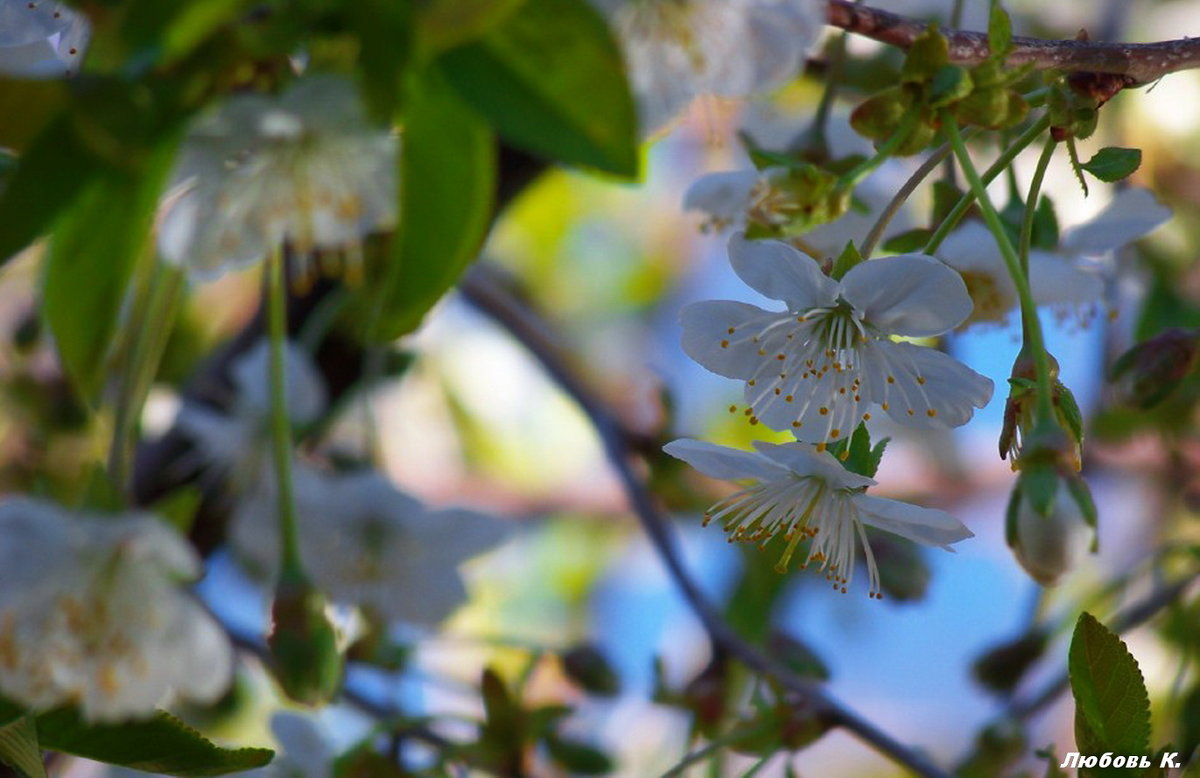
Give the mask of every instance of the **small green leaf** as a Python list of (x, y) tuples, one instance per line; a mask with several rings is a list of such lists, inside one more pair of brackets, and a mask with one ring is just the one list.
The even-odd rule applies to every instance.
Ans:
[(6, 262), (49, 229), (54, 219), (68, 207), (99, 170), (99, 162), (84, 148), (73, 127), (70, 117), (64, 114), (49, 122), (23, 155), (0, 195), (0, 212), (5, 215), (0, 221), (0, 266)]
[(390, 122), (400, 99), (404, 66), (411, 56), (413, 24), (411, 3), (391, 0), (357, 0), (344, 6), (359, 42), (359, 68), (363, 83), (363, 94), (373, 116), (382, 122)]
[(55, 229), (45, 270), (43, 311), (69, 375), (87, 400), (94, 400), (105, 379), (105, 364), (133, 269), (145, 250), (156, 205), (174, 154), (175, 143), (164, 143), (140, 174), (107, 171), (94, 179)]
[(427, 53), (438, 53), (468, 43), (481, 37), (491, 29), (504, 22), (509, 16), (517, 11), (526, 0), (429, 0), (418, 6), (419, 43)]
[(1149, 701), (1143, 678), (1136, 661), (1120, 638), (1085, 611), (1077, 621), (1069, 651), (1069, 672), (1071, 687), (1076, 703), (1075, 731), (1077, 743), (1082, 753), (1147, 754), (1149, 749), (1150, 719)]
[(36, 727), (32, 716), (27, 715), (0, 727), (0, 761), (12, 767), (27, 778), (47, 778), (37, 737)]
[(929, 105), (936, 108), (950, 105), (968, 96), (973, 88), (971, 77), (965, 69), (951, 65), (945, 65), (938, 69), (930, 82)]
[(835, 261), (831, 273), (831, 277), (836, 280), (840, 280), (850, 269), (864, 261), (864, 259), (861, 255), (852, 241), (848, 241), (846, 245)]
[(404, 111), (404, 140), (398, 162), (400, 187), (400, 219), (385, 266), (367, 286), (364, 316), (369, 339), (392, 340), (416, 328), (427, 311), (452, 286), (479, 251), (491, 220), (496, 173), (495, 144), (492, 134), (478, 116), (450, 91), (437, 71), (432, 69), (413, 81), (407, 93)]
[(1084, 426), (1082, 413), (1073, 394), (1069, 388), (1060, 381), (1056, 380), (1053, 387), (1053, 401), (1059, 417), (1071, 435), (1075, 443), (1082, 444), (1084, 431)]
[(988, 28), (988, 41), (991, 58), (1002, 59), (1011, 49), (1012, 34), (1011, 18), (999, 2), (993, 2), (990, 14)]
[(189, 484), (173, 490), (153, 503), (150, 510), (165, 519), (168, 524), (185, 536), (189, 533), (195, 518), (198, 509), (204, 497), (204, 492), (195, 485)]
[(273, 751), (261, 748), (226, 749), (219, 747), (179, 720), (164, 711), (158, 711), (149, 718), (116, 724), (90, 724), (84, 721), (74, 709), (63, 708), (37, 716), (37, 730), (41, 747), (102, 762), (145, 771), (182, 776), (204, 776), (221, 775), (263, 766), (271, 760)]
[(1032, 227), (1031, 242), (1032, 247), (1050, 251), (1058, 247), (1060, 231), (1053, 203), (1050, 197), (1043, 195), (1039, 200)]
[(932, 230), (925, 228), (915, 228), (898, 235), (893, 236), (883, 243), (882, 247), (884, 251), (902, 254), (920, 252), (927, 243), (932, 234)]
[(638, 174), (638, 133), (636, 113), (624, 72), (623, 59), (605, 20), (584, 0), (527, 0), (523, 7), (478, 42), (446, 53), (442, 58), (451, 83), (470, 104), (486, 116), (499, 133), (516, 146), (555, 161), (591, 167), (628, 178)]
[(1141, 163), (1142, 153), (1140, 149), (1112, 147), (1106, 147), (1101, 149), (1088, 161), (1079, 166), (1100, 180), (1109, 183), (1118, 181), (1127, 177), (1137, 170)]
[(934, 26), (930, 26), (915, 39), (908, 51), (901, 73), (901, 82), (910, 83), (929, 82), (949, 60), (949, 41)]
[(613, 760), (604, 752), (592, 746), (556, 735), (552, 735), (544, 740), (549, 757), (572, 773), (582, 775), (603, 775), (611, 772), (614, 768)]

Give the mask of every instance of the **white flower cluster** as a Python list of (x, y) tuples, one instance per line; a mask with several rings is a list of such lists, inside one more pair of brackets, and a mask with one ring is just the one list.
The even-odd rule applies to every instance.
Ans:
[(596, 4), (608, 13), (624, 52), (644, 135), (662, 129), (698, 96), (745, 97), (778, 87), (798, 73), (806, 55), (818, 39), (826, 20), (825, 4), (817, 0), (596, 0)]
[(252, 264), (287, 244), (299, 258), (308, 259), (315, 251), (354, 250), (368, 233), (390, 228), (395, 222), (397, 136), (388, 129), (374, 126), (367, 119), (353, 83), (340, 76), (323, 74), (300, 77), (279, 97), (257, 94), (236, 95), (194, 123), (181, 151), (157, 242), (163, 257), (201, 279), (211, 279), (231, 269)]
[[(492, 517), (462, 509), (432, 510), (399, 489), (374, 469), (332, 474), (295, 458), (292, 467), (302, 563), (317, 585), (335, 602), (368, 607), (388, 619), (431, 625), (438, 623), (466, 600), (467, 594), (458, 569), (463, 562), (496, 545), (506, 535), (505, 525)], [(280, 554), (276, 486), (268, 458), (270, 404), (267, 394), (269, 359), (267, 343), (261, 342), (237, 359), (231, 368), (235, 397), (229, 414), (195, 404), (183, 406), (177, 424), (193, 441), (205, 471), (229, 480), (236, 501), (231, 527), (231, 541), (238, 556), (252, 571), (273, 579)], [(311, 424), (325, 411), (326, 393), (317, 369), (302, 349), (289, 343), (285, 353), (287, 404), (295, 425)]]
[(729, 241), (730, 262), (740, 278), (763, 296), (785, 303), (781, 312), (733, 301), (703, 301), (686, 306), (681, 314), (684, 352), (710, 371), (745, 382), (746, 415), (773, 428), (792, 431), (799, 442), (780, 446), (757, 442), (758, 455), (681, 439), (665, 449), (710, 476), (735, 480), (752, 479), (757, 482), (714, 506), (708, 517), (721, 520), (731, 540), (764, 542), (781, 535), (787, 544), (779, 565), (785, 569), (801, 540), (810, 540), (806, 564), (819, 563), (836, 588), (844, 591), (852, 578), (858, 543), (863, 545), (871, 597), (881, 596), (878, 570), (863, 528), (867, 524), (919, 542), (946, 547), (973, 534), (949, 514), (864, 495), (874, 480), (849, 472), (825, 450), (830, 443), (845, 439), (878, 408), (902, 425), (933, 428), (962, 426), (992, 398), (993, 382), (938, 350), (894, 339), (937, 336), (958, 326), (971, 312), (971, 302), (961, 276), (931, 256), (909, 255), (860, 262), (837, 281), (824, 274), (816, 262), (785, 242), (746, 240), (739, 232)]
[(153, 516), (131, 513), (110, 516), (75, 512), (41, 500), (18, 498), (0, 503), (0, 656), (0, 693), (37, 710), (75, 703), (87, 720), (111, 721), (144, 715), (177, 695), (204, 702), (215, 701), (231, 680), (233, 654), (225, 633), (204, 608), (184, 592), (179, 584), (199, 577), (201, 562), (183, 538)]

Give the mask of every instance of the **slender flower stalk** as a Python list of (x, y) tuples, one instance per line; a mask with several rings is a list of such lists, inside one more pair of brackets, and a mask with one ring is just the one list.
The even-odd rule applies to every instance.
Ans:
[(292, 445), (285, 370), (286, 322), (286, 297), (283, 252), (277, 248), (269, 253), (267, 265), (268, 287), (267, 311), (270, 347), (269, 375), (271, 399), (271, 424), (273, 457), (278, 493), (277, 500), (281, 542), (281, 580), (304, 576), (300, 553), (292, 475)]

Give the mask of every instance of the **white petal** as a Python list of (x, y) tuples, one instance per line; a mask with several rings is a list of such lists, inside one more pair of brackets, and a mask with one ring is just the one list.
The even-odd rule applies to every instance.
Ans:
[[(314, 421), (326, 407), (326, 397), (324, 384), (318, 369), (306, 351), (291, 341), (286, 341), (284, 354), (285, 382), (289, 416), (294, 423), (303, 425)], [(264, 339), (259, 341), (235, 361), (231, 368), (232, 379), (238, 391), (237, 400), (239, 407), (264, 418), (268, 417), (271, 408), (270, 385), (270, 343)]]
[(419, 535), (421, 543), (431, 549), (431, 555), (454, 565), (483, 553), (499, 544), (512, 531), (509, 525), (493, 516), (468, 509), (452, 508), (428, 512)]
[(1104, 283), (1098, 274), (1080, 266), (1071, 258), (1042, 251), (1031, 251), (1029, 257), (1029, 271), (1033, 300), (1039, 305), (1073, 304), (1080, 305), (1098, 301), (1103, 295)]
[(828, 452), (818, 451), (811, 445), (804, 443), (775, 444), (763, 441), (753, 441), (755, 449), (772, 460), (789, 469), (793, 475), (800, 477), (814, 477), (824, 481), (832, 489), (853, 489), (871, 486), (877, 484), (875, 480), (847, 470)]
[(760, 331), (765, 321), (785, 314), (772, 314), (750, 304), (732, 301), (703, 301), (686, 305), (681, 311), (682, 347), (687, 355), (709, 370), (725, 377), (746, 379), (751, 378), (762, 363), (757, 344), (746, 333)]
[(761, 481), (769, 481), (788, 476), (787, 467), (775, 463), (758, 454), (691, 439), (678, 439), (665, 445), (662, 450), (676, 458), (682, 460), (709, 477), (725, 480), (755, 479)]
[(961, 426), (971, 419), (975, 408), (983, 408), (990, 401), (993, 390), (993, 382), (938, 349), (880, 340), (869, 342), (862, 347), (864, 377), (862, 391), (864, 397), (880, 404), (893, 419), (908, 426), (940, 428)]
[(896, 257), (867, 261), (853, 267), (842, 280), (841, 291), (846, 300), (863, 313), (865, 321), (883, 333), (915, 337), (933, 336), (949, 331), (965, 320), (972, 310), (971, 300), (961, 276), (938, 260), (924, 255), (902, 255)]
[(753, 91), (769, 90), (795, 77), (803, 65), (805, 56), (818, 40), (825, 23), (825, 12), (823, 6), (813, 0), (758, 0), (748, 9), (749, 57), (755, 66)]
[(791, 312), (802, 312), (814, 307), (828, 306), (835, 302), (838, 286), (836, 282), (823, 274), (815, 261), (785, 243), (771, 240), (746, 240), (741, 233), (732, 236), (729, 243), (730, 262), (734, 270), (743, 281), (768, 298), (784, 301)]
[(1142, 237), (1170, 219), (1172, 212), (1147, 189), (1134, 187), (1120, 191), (1109, 205), (1092, 219), (1067, 232), (1062, 239), (1062, 248), (1071, 253), (1087, 255), (1103, 254), (1121, 247)]
[(937, 257), (953, 268), (962, 272), (975, 272), (1005, 279), (1011, 284), (1011, 280), (991, 232), (980, 221), (972, 220), (966, 222), (947, 236), (937, 251)]
[(44, 40), (67, 28), (69, 20), (62, 12), (63, 10), (58, 2), (46, 2), (34, 3), (27, 0), (0, 0), (0, 47), (17, 46)]
[(710, 173), (697, 179), (689, 188), (684, 197), (683, 206), (685, 210), (699, 210), (709, 215), (721, 223), (734, 224), (744, 220), (745, 214), (750, 202), (751, 193), (759, 178), (759, 172), (752, 170)]
[(866, 495), (853, 498), (863, 523), (895, 534), (915, 542), (949, 549), (949, 545), (975, 535), (955, 517), (944, 511), (921, 507), (900, 501)]

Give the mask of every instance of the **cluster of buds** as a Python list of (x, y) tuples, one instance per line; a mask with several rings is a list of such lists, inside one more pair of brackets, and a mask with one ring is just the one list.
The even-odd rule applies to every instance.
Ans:
[(1055, 584), (1077, 561), (1087, 546), (1088, 527), (1093, 529), (1091, 547), (1095, 550), (1096, 509), (1087, 485), (1080, 475), (1082, 431), (1081, 415), (1071, 393), (1057, 378), (1057, 365), (1052, 363), (1052, 416), (1040, 411), (1032, 361), (1024, 348), (1014, 363), (1000, 444), (1001, 457), (1010, 459), (1019, 476), (1010, 498), (1006, 518), (1006, 539), (1021, 566), (1038, 582), (1047, 586)]

